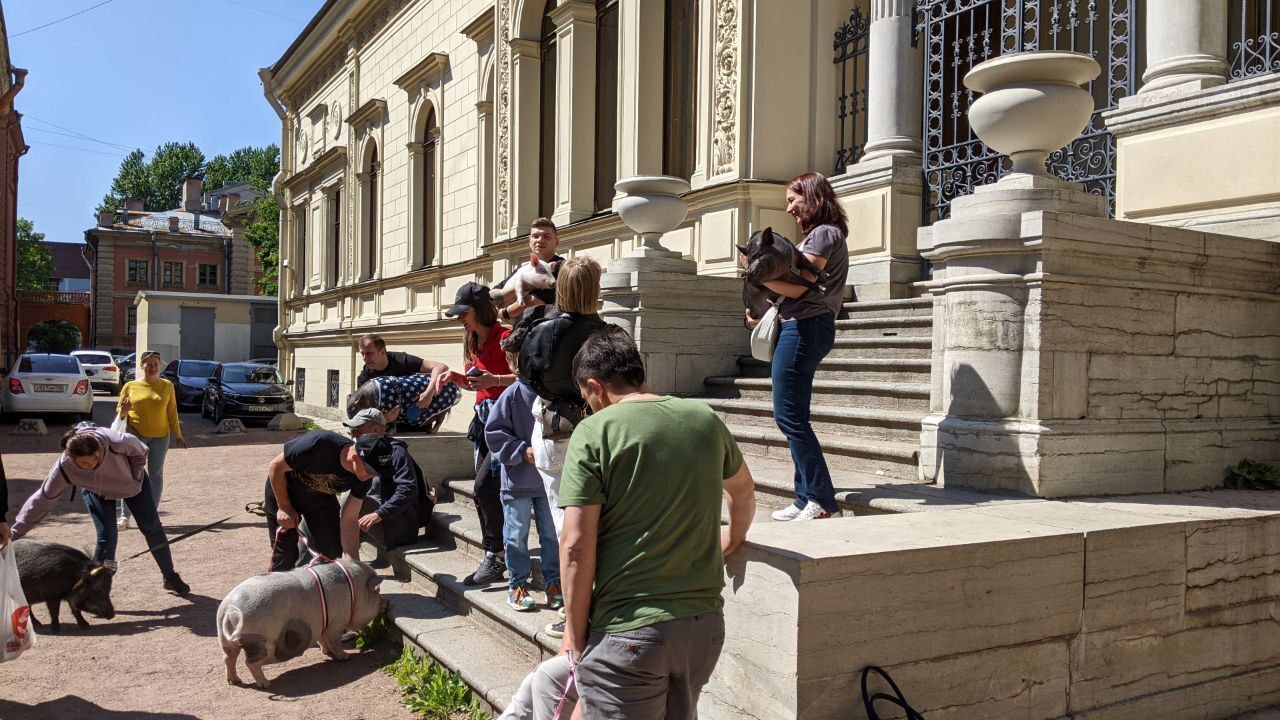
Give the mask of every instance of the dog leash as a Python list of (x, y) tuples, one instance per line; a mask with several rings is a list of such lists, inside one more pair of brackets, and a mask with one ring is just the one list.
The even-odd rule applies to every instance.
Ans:
[[(355, 596), (354, 581), (350, 573), (341, 562), (325, 555), (312, 548), (306, 539), (300, 532), (296, 535), (313, 558), (305, 568), (315, 581), (321, 609), (322, 619), (321, 636), (328, 627), (328, 619), (327, 602), (320, 577), (314, 568), (319, 563), (323, 561), (338, 567), (346, 578), (350, 592), (350, 601), (349, 617), (344, 627), (349, 627), (354, 618)], [(286, 531), (284, 527), (278, 527), (271, 547), (273, 556), (280, 540)]]
[(204, 532), (239, 516), (246, 513), (241, 512), (226, 517), (191, 531), (182, 534), (172, 539), (168, 539), (164, 542), (147, 548), (121, 560), (117, 564), (125, 562), (174, 544), (200, 533)]
[(573, 651), (570, 648), (567, 653), (569, 668), (569, 673), (562, 696), (554, 712), (552, 720), (561, 720), (569, 694), (573, 689), (575, 685), (576, 665), (574, 659)]

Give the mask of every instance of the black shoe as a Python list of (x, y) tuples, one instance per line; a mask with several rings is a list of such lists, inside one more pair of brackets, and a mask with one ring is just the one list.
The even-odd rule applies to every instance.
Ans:
[(484, 585), (503, 580), (505, 575), (506, 567), (502, 558), (491, 552), (487, 552), (475, 571), (464, 579), (464, 584), (471, 586)]
[(566, 621), (562, 620), (547, 625), (544, 630), (547, 636), (553, 639), (562, 639), (565, 632)]
[(183, 581), (179, 575), (175, 572), (164, 579), (163, 588), (180, 596), (184, 596), (190, 593), (190, 588), (188, 584)]

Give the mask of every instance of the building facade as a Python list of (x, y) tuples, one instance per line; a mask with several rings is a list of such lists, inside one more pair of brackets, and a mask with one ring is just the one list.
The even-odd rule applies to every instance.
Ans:
[(63, 292), (85, 293), (89, 291), (90, 268), (82, 252), (84, 247), (82, 243), (71, 243), (44, 241), (40, 243), (49, 251), (53, 261), (47, 289)]
[(272, 337), (277, 318), (277, 304), (275, 298), (264, 296), (142, 290), (136, 294), (136, 347), (140, 350), (154, 350), (167, 360), (177, 358), (237, 362), (274, 358), (278, 355)]
[(24, 85), (27, 70), (13, 67), (10, 58), (6, 23), (0, 8), (0, 364), (7, 366), (25, 349), (25, 337), (19, 334), (18, 321), (16, 230), (19, 158), (27, 151), (21, 124), (21, 114), (16, 111), (13, 101)]
[(135, 298), (141, 290), (238, 295), (254, 294), (254, 278), (261, 274), (252, 245), (240, 235), (237, 222), (229, 225), (228, 201), (201, 196), (199, 179), (189, 179), (183, 187), (183, 207), (168, 211), (152, 212), (144, 211), (139, 200), (126, 200), (124, 209), (117, 213), (101, 213), (96, 226), (85, 232), (85, 255), (91, 265), (91, 336), (85, 346), (132, 353), (136, 345), (138, 316)]
[[(561, 227), (562, 255), (591, 255), (605, 265), (635, 249), (638, 240), (612, 210), (615, 180), (635, 175), (674, 175), (690, 180), (688, 219), (662, 239), (711, 276), (735, 275), (736, 244), (768, 225), (793, 238), (797, 227), (783, 211), (785, 181), (811, 169), (829, 175), (850, 215), (850, 284), (858, 300), (911, 297), (929, 271), (916, 246), (917, 230), (949, 215), (950, 200), (1008, 172), (1008, 160), (984, 146), (967, 127), (966, 111), (975, 96), (961, 85), (968, 67), (1006, 52), (1066, 48), (1093, 54), (1103, 72), (1090, 86), (1098, 112), (1077, 142), (1050, 158), (1051, 170), (1106, 197), (1117, 218), (1191, 226), (1255, 237), (1280, 238), (1280, 82), (1275, 0), (1151, 0), (1125, 3), (866, 0), (785, 3), (747, 0), (498, 0), (329, 1), (277, 62), (261, 72), (265, 93), (282, 120), (280, 339), (284, 372), (335, 375), (345, 393), (359, 370), (354, 338), (375, 329), (395, 346), (452, 363), (461, 361), (461, 332), (443, 314), (461, 284), (501, 280), (526, 256), (528, 223), (545, 214)], [(302, 408), (324, 413), (328, 392), (312, 382)]]

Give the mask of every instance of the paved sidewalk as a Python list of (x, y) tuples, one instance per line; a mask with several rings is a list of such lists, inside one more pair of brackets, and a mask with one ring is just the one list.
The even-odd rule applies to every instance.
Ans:
[[(331, 662), (315, 648), (292, 661), (266, 667), (272, 686), (269, 692), (226, 685), (221, 650), (215, 634), (215, 612), (223, 596), (243, 579), (265, 570), (269, 552), (264, 517), (243, 512), (245, 503), (262, 499), (266, 463), (294, 433), (270, 432), (256, 425), (243, 435), (212, 435), (213, 425), (195, 413), (183, 413), (182, 420), (190, 450), (171, 449), (168, 456), (161, 516), (170, 538), (231, 515), (230, 521), (172, 546), (177, 568), (193, 589), (190, 597), (181, 599), (161, 590), (161, 577), (149, 554), (121, 564), (112, 595), (117, 614), (111, 622), (89, 617), (90, 629), (79, 630), (64, 606), (62, 635), (40, 637), (38, 646), (14, 662), (0, 664), (0, 720), (170, 720), (211, 719), (246, 720), (282, 717), (387, 720), (413, 717), (400, 705), (394, 680), (376, 669), (382, 658), (366, 652), (345, 663)], [(0, 424), (0, 448), (9, 480), (10, 519), (46, 474), (57, 455), (58, 440), (66, 425), (51, 425), (49, 437), (12, 437), (12, 423)], [(91, 549), (96, 534), (79, 498), (63, 502), (29, 537)], [(121, 533), (118, 557), (122, 559), (146, 548), (141, 533), (132, 528)], [(98, 395), (94, 420), (108, 424), (115, 398)], [(48, 619), (42, 604), (33, 610), (39, 618)], [(249, 678), (241, 660), (240, 676)]]

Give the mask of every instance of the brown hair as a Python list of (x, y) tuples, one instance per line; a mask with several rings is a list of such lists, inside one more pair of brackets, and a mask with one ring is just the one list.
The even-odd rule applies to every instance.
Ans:
[(848, 220), (844, 209), (836, 200), (834, 189), (824, 175), (814, 172), (810, 172), (797, 176), (788, 183), (787, 190), (802, 196), (807, 211), (804, 217), (800, 218), (801, 230), (806, 233), (819, 226), (828, 224), (838, 227), (842, 235), (848, 236)]
[(61, 439), (61, 445), (71, 457), (82, 457), (95, 455), (99, 452), (101, 447), (97, 437), (89, 432), (81, 432), (73, 427), (65, 432)]
[(552, 220), (546, 217), (539, 217), (531, 223), (531, 229), (541, 229), (549, 231), (558, 238), (558, 230)]
[(566, 261), (557, 275), (556, 288), (556, 305), (558, 310), (565, 313), (594, 314), (598, 312), (600, 285), (602, 270), (600, 265), (590, 257), (578, 256)]
[[(498, 322), (496, 306), (492, 302), (485, 301), (471, 306), (474, 311), (477, 324), (492, 329)], [(473, 361), (480, 353), (480, 344), (478, 334), (473, 332), (467, 335), (464, 345), (464, 360)]]
[(377, 350), (386, 351), (386, 343), (379, 335), (370, 333), (362, 336), (358, 339), (357, 348), (363, 345), (367, 342), (372, 344)]

